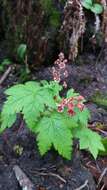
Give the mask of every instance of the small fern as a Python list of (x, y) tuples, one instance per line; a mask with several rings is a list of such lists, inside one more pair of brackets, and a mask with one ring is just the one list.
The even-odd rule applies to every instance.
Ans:
[(71, 159), (72, 151), (73, 138), (78, 138), (80, 142), (80, 149), (88, 149), (92, 154), (96, 158), (100, 149), (102, 152), (104, 149), (103, 145), (102, 145), (100, 136), (96, 133), (87, 128), (88, 120), (90, 116), (89, 112), (84, 105), (84, 98), (78, 94), (72, 89), (68, 91), (66, 98), (60, 97), (59, 93), (62, 88), (57, 82), (51, 81), (50, 83), (43, 81), (39, 83), (31, 81), (24, 84), (19, 84), (12, 87), (6, 90), (7, 99), (5, 103), (1, 114), (1, 118), (2, 124), (0, 129), (1, 133), (7, 127), (11, 127), (14, 123), (16, 119), (18, 113), (21, 113), (27, 125), (30, 130), (37, 134), (37, 139), (38, 145), (41, 155), (43, 155), (49, 150), (53, 147), (57, 150), (60, 155), (67, 159)]

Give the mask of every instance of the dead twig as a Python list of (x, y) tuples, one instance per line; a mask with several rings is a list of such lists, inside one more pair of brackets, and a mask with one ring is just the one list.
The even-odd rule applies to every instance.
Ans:
[(99, 185), (100, 185), (103, 178), (107, 172), (107, 167), (106, 167), (101, 174), (98, 181), (97, 187), (99, 187)]
[(10, 65), (8, 68), (0, 79), (0, 85), (3, 83), (9, 74), (12, 68)]
[(105, 186), (105, 183), (101, 188), (100, 190), (104, 190)]
[(44, 172), (39, 172), (35, 171), (34, 173), (38, 175), (45, 176), (52, 176), (57, 178), (63, 182), (64, 183), (66, 183), (66, 180), (59, 175), (51, 172), (48, 173)]
[(74, 190), (80, 190), (87, 186), (88, 188), (88, 180), (86, 180), (84, 184)]

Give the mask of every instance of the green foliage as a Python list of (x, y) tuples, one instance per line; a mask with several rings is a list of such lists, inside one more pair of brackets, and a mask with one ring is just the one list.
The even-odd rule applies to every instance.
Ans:
[[(66, 106), (63, 112), (58, 112), (58, 106), (63, 99), (59, 94), (62, 88), (57, 82), (51, 81), (50, 83), (43, 81), (39, 83), (31, 81), (24, 84), (19, 84), (12, 87), (6, 90), (7, 100), (4, 105), (1, 115), (2, 124), (0, 129), (1, 133), (6, 127), (11, 127), (14, 123), (17, 117), (17, 113), (21, 113), (28, 127), (32, 131), (37, 135), (37, 139), (38, 145), (41, 155), (43, 155), (49, 150), (54, 147), (56, 151), (66, 159), (70, 159), (72, 154), (72, 150), (73, 138), (78, 138), (80, 142), (80, 149), (88, 149), (96, 159), (99, 150), (105, 150), (101, 142), (101, 139), (99, 135), (93, 132), (87, 128), (88, 120), (90, 116), (89, 112), (85, 106), (81, 112), (79, 108), (75, 107), (75, 115), (69, 115), (67, 111)], [(75, 101), (77, 97), (81, 98), (80, 94), (75, 93), (73, 89), (68, 91), (66, 100), (73, 97)]]
[(100, 4), (96, 3), (92, 5), (94, 6), (91, 7), (91, 11), (96, 14), (101, 14), (103, 11), (103, 6)]
[(101, 141), (101, 138), (97, 133), (93, 132), (87, 128), (81, 128), (81, 130), (77, 130), (77, 128), (74, 132), (75, 137), (77, 137), (79, 139), (80, 143), (80, 147), (81, 151), (83, 149), (88, 149), (94, 157), (96, 160), (96, 158), (98, 154), (99, 150), (104, 150), (104, 147)]
[(79, 93), (75, 93), (74, 89), (69, 89), (71, 90), (68, 90), (67, 94), (67, 98), (74, 97), (79, 95)]
[(38, 138), (37, 138), (40, 151), (41, 155), (43, 155), (47, 152), (46, 151), (50, 149), (52, 145), (56, 148), (55, 149), (59, 152), (59, 154), (68, 159), (72, 158), (71, 157), (71, 151), (72, 139), (72, 135), (68, 127), (67, 128), (67, 123), (65, 118), (64, 118), (62, 114), (55, 112), (50, 115), (51, 116), (46, 116), (41, 119), (37, 126), (37, 132), (39, 133)]
[(102, 139), (102, 143), (104, 147), (105, 150), (104, 151), (100, 151), (99, 154), (99, 155), (104, 156), (106, 156), (107, 154), (107, 137), (103, 138)]
[(26, 44), (20, 44), (17, 50), (17, 55), (20, 61), (24, 61), (27, 50), (27, 48)]
[(82, 3), (83, 7), (84, 7), (89, 10), (90, 10), (94, 13), (97, 14), (101, 14), (103, 11), (103, 6), (101, 4), (97, 3), (96, 3), (92, 0), (83, 0)]
[(9, 58), (5, 58), (0, 64), (0, 72), (3, 72), (5, 68), (5, 66), (12, 64), (12, 62)]
[(3, 66), (12, 64), (12, 62), (9, 58), (5, 58), (1, 64), (3, 65)]
[(41, 0), (41, 3), (44, 10), (48, 16), (49, 18), (49, 22), (51, 26), (58, 27), (60, 22), (60, 13), (54, 5), (52, 1), (53, 0)]
[(103, 107), (106, 109), (107, 109), (107, 94), (101, 94), (100, 92), (96, 92), (92, 97), (93, 98), (91, 98), (93, 102), (97, 104), (98, 106)]
[[(27, 50), (27, 48), (26, 44), (20, 44), (18, 48), (17, 49), (17, 54), (16, 54), (18, 61), (24, 62), (25, 57)], [(5, 69), (5, 67), (11, 64), (12, 64), (12, 62), (10, 58), (5, 58), (0, 64), (0, 72), (3, 72)]]

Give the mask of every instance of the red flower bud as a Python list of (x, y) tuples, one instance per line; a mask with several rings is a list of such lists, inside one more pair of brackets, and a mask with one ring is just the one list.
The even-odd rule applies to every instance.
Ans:
[(74, 108), (74, 104), (72, 103), (68, 103), (68, 109), (70, 110)]
[(68, 113), (70, 116), (74, 116), (75, 114), (75, 113), (71, 108), (70, 110), (69, 108)]

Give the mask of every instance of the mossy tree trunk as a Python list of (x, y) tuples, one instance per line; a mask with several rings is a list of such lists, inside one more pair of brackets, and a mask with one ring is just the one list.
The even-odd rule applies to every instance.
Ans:
[(32, 64), (34, 68), (35, 67), (45, 63), (50, 64), (48, 63), (52, 62), (53, 58), (58, 52), (59, 48), (58, 41), (58, 36), (61, 23), (61, 13), (63, 9), (64, 1), (61, 4), (59, 0), (27, 0), (0, 0), (1, 1), (2, 13), (2, 27), (4, 31), (6, 41), (11, 55), (15, 55), (18, 47), (21, 43), (27, 44), (28, 50), (28, 64)]

